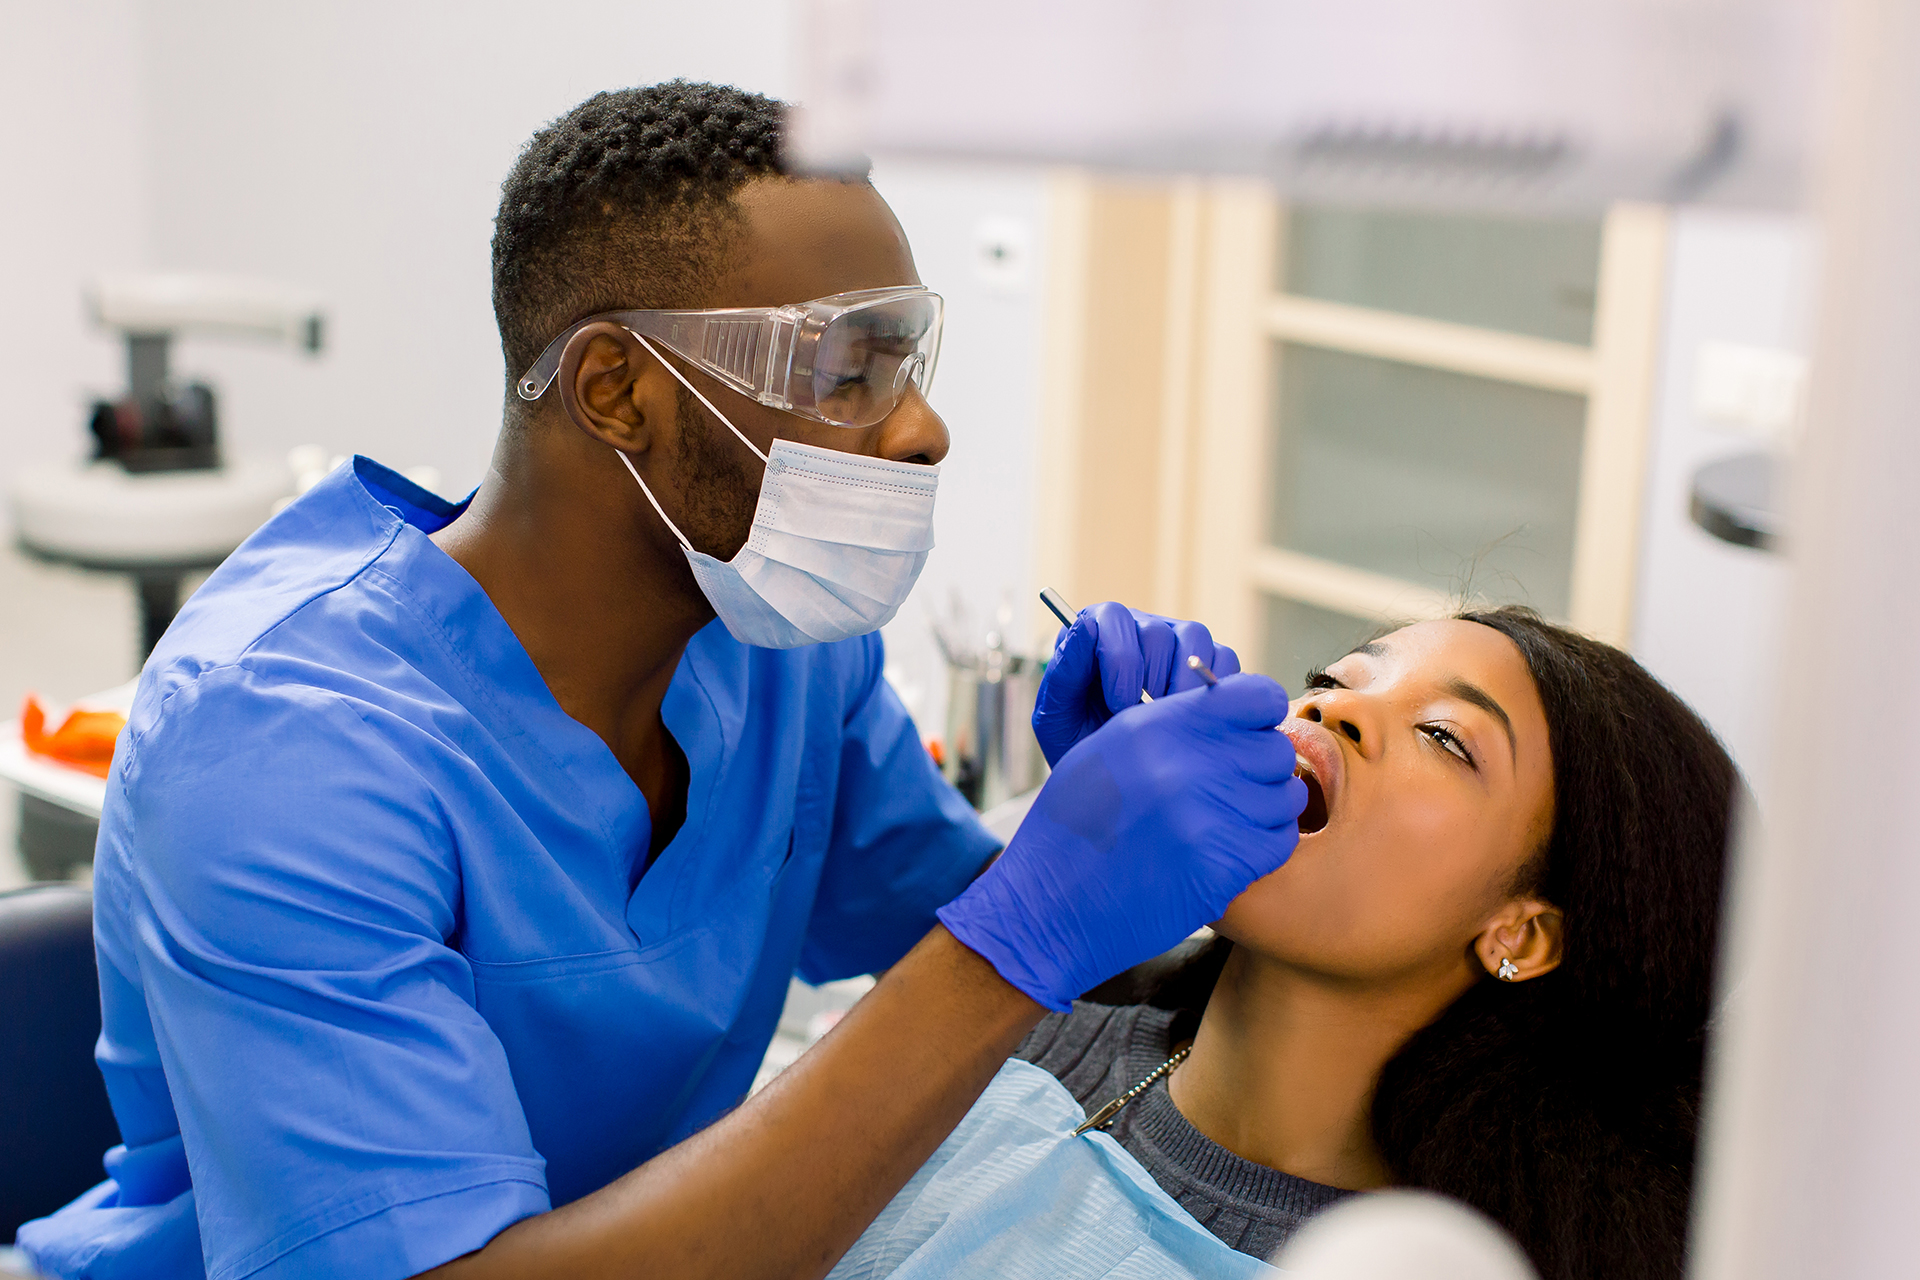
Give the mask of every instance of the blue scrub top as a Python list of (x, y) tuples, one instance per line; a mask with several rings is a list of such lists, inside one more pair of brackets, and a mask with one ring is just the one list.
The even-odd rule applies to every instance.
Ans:
[(998, 846), (932, 766), (910, 719), (884, 679), (877, 636), (781, 652), (743, 647), (715, 622), (692, 640), (666, 694), (662, 715), (691, 766), (686, 824), (631, 890), (650, 843), (647, 804), (602, 740), (564, 712), (478, 583), (427, 539), (460, 509), (359, 457), (272, 519), (196, 592), (147, 665), (111, 774), (93, 881), (104, 1025), (97, 1053), (126, 1145), (108, 1155), (110, 1180), (58, 1214), (22, 1229), (21, 1242), (45, 1269), (68, 1276), (201, 1276), (214, 1277), (407, 1277), (480, 1247), (510, 1223), (589, 1193), (711, 1122), (743, 1098), (774, 1029), (791, 974), (816, 982), (878, 970), (898, 960)]

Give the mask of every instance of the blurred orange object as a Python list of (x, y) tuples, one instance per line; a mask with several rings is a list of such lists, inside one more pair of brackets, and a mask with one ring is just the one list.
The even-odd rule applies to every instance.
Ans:
[(75, 710), (70, 712), (63, 723), (51, 734), (45, 732), (46, 714), (36, 696), (28, 694), (21, 715), (22, 738), (28, 752), (86, 771), (104, 779), (108, 774), (116, 738), (127, 722), (125, 716), (116, 711), (94, 710)]

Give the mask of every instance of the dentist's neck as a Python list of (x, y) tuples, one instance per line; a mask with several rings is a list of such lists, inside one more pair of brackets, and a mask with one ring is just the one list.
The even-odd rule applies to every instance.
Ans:
[(1170, 1080), (1171, 1096), (1180, 1112), (1207, 1137), (1248, 1160), (1323, 1184), (1352, 1190), (1386, 1186), (1392, 1179), (1372, 1137), (1369, 1108), (1381, 1069), (1415, 1031), (1431, 1022), (1458, 995), (1422, 981), (1387, 987), (1342, 984), (1271, 961), (1237, 945), (1230, 955), (1205, 1012), (1190, 1055)]
[(632, 479), (611, 449), (569, 430), (536, 440), (525, 434), (503, 433), (488, 475), (467, 511), (432, 540), (474, 577), (519, 639), (563, 710), (601, 735), (625, 764), (636, 750), (646, 755), (667, 687), (690, 638), (714, 616), (676, 543), (641, 501)]

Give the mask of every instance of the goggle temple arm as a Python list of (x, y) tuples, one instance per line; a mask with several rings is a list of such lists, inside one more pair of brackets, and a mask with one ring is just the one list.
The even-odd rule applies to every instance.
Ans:
[[(638, 312), (610, 312), (584, 318), (568, 328), (554, 339), (515, 384), (518, 397), (529, 402), (540, 399), (556, 378), (568, 343), (580, 330), (593, 323), (605, 321), (619, 325), (644, 343), (647, 335), (641, 332), (648, 317), (669, 315), (700, 316), (713, 313)], [(682, 350), (659, 333), (654, 333), (655, 340), (729, 383), (737, 385), (747, 394), (756, 395), (756, 388), (741, 382), (739, 373), (714, 367)], [(772, 316), (770, 308), (764, 315)]]
[(576, 333), (590, 321), (583, 321), (570, 327), (551, 342), (531, 367), (525, 371), (516, 384), (516, 392), (522, 400), (531, 402), (540, 399), (556, 377), (566, 345)]

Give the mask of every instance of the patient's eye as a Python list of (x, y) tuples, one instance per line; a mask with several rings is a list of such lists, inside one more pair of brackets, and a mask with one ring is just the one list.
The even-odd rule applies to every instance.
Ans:
[(1437, 725), (1423, 725), (1422, 730), (1444, 749), (1460, 759), (1471, 767), (1478, 769), (1477, 764), (1459, 737), (1443, 726)]
[(1309, 671), (1304, 678), (1304, 687), (1308, 690), (1321, 690), (1341, 688), (1345, 687), (1323, 667), (1316, 667)]

